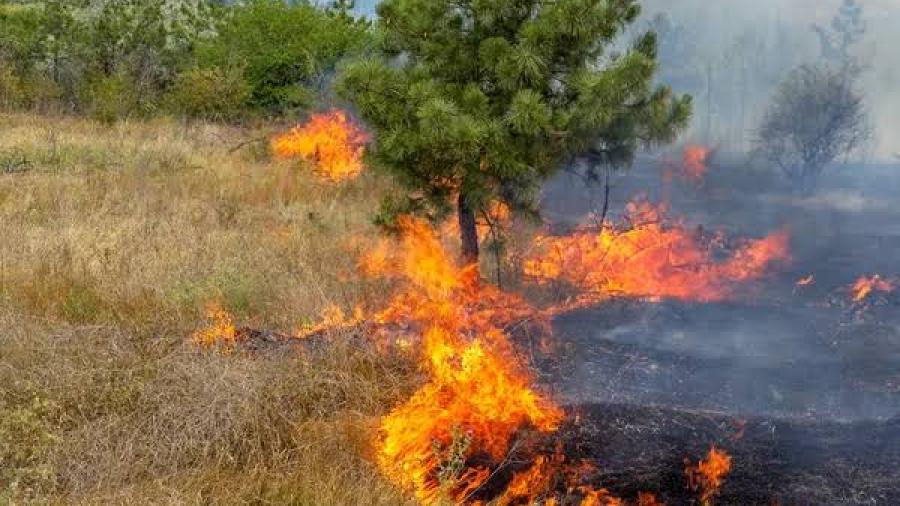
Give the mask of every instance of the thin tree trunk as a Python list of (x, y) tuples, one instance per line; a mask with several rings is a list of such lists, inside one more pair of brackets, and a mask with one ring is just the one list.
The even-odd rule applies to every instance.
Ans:
[(468, 202), (465, 194), (461, 192), (458, 198), (458, 217), (462, 249), (461, 251), (464, 264), (477, 264), (479, 257), (479, 248), (476, 221), (476, 214)]
[(602, 211), (600, 218), (600, 226), (602, 231), (609, 210), (610, 196), (610, 168), (605, 166), (604, 193), (604, 201)]

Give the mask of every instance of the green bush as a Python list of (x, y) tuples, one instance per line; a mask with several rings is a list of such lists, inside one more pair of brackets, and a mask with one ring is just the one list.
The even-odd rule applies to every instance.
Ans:
[(249, 0), (230, 9), (218, 29), (218, 36), (199, 43), (197, 53), (198, 64), (204, 67), (233, 68), (237, 66), (244, 68), (244, 76), (251, 89), (250, 105), (271, 113), (283, 113), (310, 106), (324, 77), (331, 72), (339, 59), (349, 53), (366, 46), (370, 37), (366, 22), (356, 20), (339, 11), (320, 9), (305, 3), (288, 4), (280, 0)]
[(251, 0), (226, 4), (209, 0), (126, 0), (104, 1), (42, 0), (20, 5), (0, 4), (0, 108), (30, 107), (87, 114), (103, 121), (114, 121), (129, 116), (154, 114), (162, 103), (171, 114), (214, 119), (234, 119), (248, 112), (283, 114), (312, 106), (339, 59), (370, 44), (369, 23), (352, 18), (341, 8), (320, 8), (305, 2), (285, 2), (281, 0)]
[(14, 70), (20, 75), (25, 73), (32, 68), (41, 52), (41, 44), (43, 39), (42, 28), (44, 20), (43, 10), (33, 5), (0, 5), (0, 59), (12, 65)]
[(15, 109), (21, 107), (25, 102), (25, 86), (21, 78), (16, 72), (12, 65), (5, 61), (0, 60), (0, 107), (7, 109)]
[(225, 69), (219, 68), (200, 69), (202, 68), (193, 68), (178, 75), (168, 99), (169, 109), (174, 113), (191, 117), (215, 120), (230, 120), (239, 117), (246, 106), (251, 92), (250, 86), (244, 79), (242, 69), (235, 67)]
[(90, 116), (99, 121), (110, 123), (133, 116), (139, 113), (139, 105), (136, 87), (127, 74), (122, 72), (106, 77), (99, 77), (94, 79), (86, 86), (82, 100)]

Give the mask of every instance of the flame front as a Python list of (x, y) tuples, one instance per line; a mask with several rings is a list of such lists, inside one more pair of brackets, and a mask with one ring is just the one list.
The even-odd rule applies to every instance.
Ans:
[(897, 286), (891, 281), (883, 278), (879, 275), (875, 275), (871, 277), (861, 277), (855, 281), (851, 288), (854, 302), (862, 302), (871, 294), (875, 291), (879, 291), (887, 293), (893, 292)]
[(700, 493), (701, 502), (706, 505), (711, 504), (713, 498), (718, 494), (726, 475), (731, 471), (732, 459), (728, 453), (713, 446), (706, 457), (695, 465), (687, 465), (685, 472), (691, 489)]
[(580, 302), (592, 303), (617, 295), (658, 299), (675, 299), (704, 302), (725, 300), (731, 297), (736, 284), (762, 277), (773, 263), (789, 259), (788, 246), (789, 236), (786, 231), (777, 232), (759, 240), (745, 241), (723, 261), (716, 259), (723, 254), (717, 246), (725, 240), (721, 237), (706, 244), (701, 233), (690, 231), (679, 223), (665, 224), (665, 208), (642, 201), (629, 203), (625, 225), (617, 227), (604, 224), (599, 232), (580, 231), (567, 236), (537, 238), (537, 252), (525, 260), (525, 274), (542, 284), (557, 280), (564, 281), (581, 290)]
[[(396, 324), (422, 336), (423, 366), (429, 379), (408, 401), (393, 410), (381, 422), (382, 441), (378, 460), (383, 472), (399, 485), (411, 491), (425, 504), (435, 504), (445, 493), (458, 502), (464, 502), (487, 480), (492, 470), (490, 461), (498, 466), (508, 450), (514, 433), (525, 426), (546, 432), (555, 430), (563, 415), (561, 410), (532, 389), (530, 376), (515, 355), (503, 328), (520, 316), (536, 313), (525, 302), (490, 286), (479, 284), (474, 267), (460, 268), (454, 264), (426, 223), (410, 218), (402, 218), (400, 222), (401, 238), (398, 244), (376, 248), (375, 258), (362, 262), (366, 270), (380, 269), (382, 275), (398, 278), (404, 288), (386, 309), (373, 318), (382, 325)], [(480, 464), (469, 463), (475, 455), (481, 455)]]
[(273, 139), (271, 145), (276, 156), (283, 158), (299, 157), (313, 164), (317, 172), (332, 181), (337, 182), (353, 179), (359, 175), (364, 167), (362, 160), (364, 145), (368, 140), (367, 134), (349, 119), (345, 112), (336, 110), (323, 114), (314, 114), (307, 123)]

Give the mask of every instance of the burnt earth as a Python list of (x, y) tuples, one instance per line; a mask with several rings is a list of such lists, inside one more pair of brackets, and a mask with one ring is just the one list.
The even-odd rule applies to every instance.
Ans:
[(761, 296), (762, 302), (737, 302), (706, 304), (672, 301), (656, 303), (631, 300), (613, 301), (558, 317), (553, 324), (561, 351), (542, 367), (559, 397), (570, 403), (622, 402), (719, 411), (741, 416), (758, 415), (843, 420), (885, 419), (900, 415), (900, 303), (896, 297), (875, 297), (865, 305), (855, 305), (817, 295), (805, 298), (791, 293), (791, 288), (786, 286), (784, 300)]
[(589, 404), (570, 408), (573, 421), (560, 432), (567, 456), (572, 459), (586, 458), (595, 463), (598, 469), (590, 481), (624, 498), (632, 498), (642, 491), (652, 492), (669, 505), (695, 504), (696, 496), (687, 488), (684, 471), (686, 457), (695, 462), (704, 457), (713, 443), (733, 456), (733, 468), (714, 503), (718, 505), (891, 505), (900, 504), (900, 419), (846, 423), (806, 421), (758, 417), (743, 419), (707, 412), (621, 404)]

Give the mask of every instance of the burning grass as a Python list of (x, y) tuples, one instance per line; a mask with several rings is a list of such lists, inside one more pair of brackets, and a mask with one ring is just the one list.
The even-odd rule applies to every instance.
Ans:
[[(367, 174), (339, 189), (251, 150), (230, 152), (248, 133), (219, 127), (164, 124), (104, 127), (82, 122), (14, 117), (0, 136), (0, 147), (13, 147), (38, 160), (33, 171), (0, 179), (0, 231), (13, 240), (0, 245), (0, 325), (0, 382), (9, 387), (0, 394), (0, 498), (66, 504), (229, 503), (402, 504), (415, 497), (420, 503), (634, 505), (653, 506), (671, 498), (709, 503), (720, 497), (735, 497), (727, 479), (732, 459), (718, 446), (698, 462), (697, 444), (723, 443), (721, 435), (694, 431), (708, 416), (691, 416), (686, 424), (628, 435), (614, 425), (592, 435), (542, 391), (517, 341), (519, 334), (545, 334), (552, 314), (614, 297), (718, 301), (737, 296), (736, 286), (763, 277), (773, 265), (788, 258), (786, 232), (744, 242), (693, 231), (646, 203), (633, 204), (626, 224), (542, 239), (526, 260), (526, 271), (541, 284), (565, 282), (578, 292), (574, 300), (542, 308), (480, 281), (476, 267), (456, 265), (431, 227), (413, 218), (400, 219), (398, 238), (378, 240), (366, 220), (383, 185)], [(243, 344), (266, 334), (249, 328), (272, 328), (280, 353), (264, 353)], [(642, 415), (602, 412), (588, 422), (643, 424)], [(652, 474), (610, 462), (627, 450), (638, 464), (652, 456)], [(664, 439), (673, 430), (685, 430), (692, 448), (674, 447)], [(348, 276), (363, 249), (362, 271), (379, 281)], [(750, 432), (756, 442), (769, 435), (763, 422)], [(870, 291), (887, 291), (878, 277), (869, 280)], [(488, 212), (490, 220), (507, 220), (504, 209)], [(755, 454), (747, 451), (735, 459), (735, 470)], [(686, 469), (670, 458), (692, 457)], [(679, 416), (663, 413), (660, 424)], [(652, 448), (636, 448), (649, 437)]]
[(731, 298), (742, 283), (758, 279), (765, 275), (773, 265), (789, 260), (789, 234), (784, 230), (758, 240), (742, 241), (730, 251), (723, 247), (727, 239), (720, 235), (705, 238), (701, 230), (691, 231), (679, 221), (667, 218), (665, 207), (638, 200), (628, 205), (625, 222), (617, 227), (604, 224), (599, 232), (587, 230), (560, 237), (549, 236), (537, 238), (536, 249), (525, 261), (525, 274), (541, 284), (563, 281), (577, 288), (579, 304), (592, 304), (614, 296), (641, 297), (651, 299), (674, 299), (704, 302), (719, 301)]
[(277, 156), (284, 158), (298, 157), (312, 164), (317, 172), (331, 181), (338, 182), (354, 179), (363, 171), (362, 155), (368, 136), (359, 126), (349, 119), (345, 111), (333, 110), (327, 113), (315, 114), (304, 124), (296, 127), (289, 132), (275, 137), (272, 141), (272, 149)]

